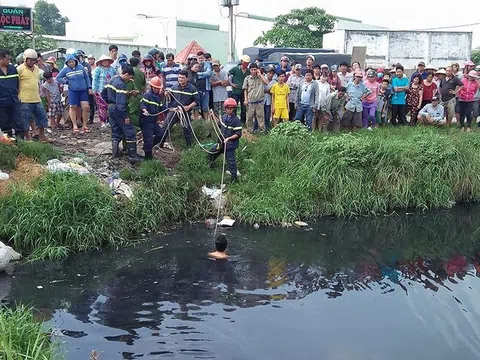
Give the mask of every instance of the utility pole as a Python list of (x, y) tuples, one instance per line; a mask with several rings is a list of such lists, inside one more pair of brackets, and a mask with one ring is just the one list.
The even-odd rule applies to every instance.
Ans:
[(230, 2), (229, 9), (229, 59), (227, 59), (231, 62), (235, 61), (235, 21), (233, 9), (233, 6)]
[(220, 0), (220, 7), (228, 7), (229, 13), (228, 18), (229, 16), (229, 39), (228, 60), (231, 61), (235, 61), (235, 20), (236, 22), (234, 11), (234, 7), (239, 5), (239, 0)]

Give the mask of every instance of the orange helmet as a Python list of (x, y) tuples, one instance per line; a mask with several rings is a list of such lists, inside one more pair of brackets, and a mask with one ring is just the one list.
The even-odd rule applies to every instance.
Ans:
[(237, 103), (235, 99), (231, 98), (227, 98), (224, 103), (224, 107), (226, 108), (230, 107), (231, 108), (235, 108), (237, 107)]
[(155, 88), (159, 89), (163, 87), (163, 84), (161, 80), (157, 75), (150, 80), (150, 86)]

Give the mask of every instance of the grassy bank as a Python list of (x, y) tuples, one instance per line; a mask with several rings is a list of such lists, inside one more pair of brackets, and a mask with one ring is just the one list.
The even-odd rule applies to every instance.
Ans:
[[(476, 133), (460, 133), (453, 129), (445, 130), (418, 128), (379, 129), (373, 132), (361, 132), (336, 136), (312, 135), (289, 125), (251, 142), (243, 140), (237, 154), (241, 175), (240, 182), (228, 186), (226, 213), (243, 222), (250, 223), (257, 222), (270, 225), (327, 215), (345, 216), (384, 213), (399, 209), (422, 209), (451, 207), (454, 202), (476, 201), (480, 196), (480, 140)], [(208, 168), (205, 153), (197, 147), (185, 151), (172, 177), (158, 161), (144, 162), (137, 171), (121, 170), (121, 178), (135, 182), (133, 200), (116, 200), (109, 189), (95, 177), (70, 174), (45, 174), (28, 186), (15, 186), (8, 196), (0, 197), (0, 238), (10, 239), (16, 249), (38, 259), (52, 258), (57, 259), (74, 252), (107, 246), (122, 246), (143, 233), (156, 232), (176, 223), (200, 220), (215, 213), (207, 199), (198, 192), (202, 185), (219, 185), (221, 180), (221, 156), (213, 170)], [(42, 161), (54, 155), (47, 149), (44, 155), (41, 150), (31, 155)], [(200, 125), (204, 136), (209, 130)], [(15, 155), (22, 149), (11, 148)], [(183, 140), (179, 140), (175, 143), (178, 149)]]
[(52, 342), (45, 326), (39, 321), (34, 318), (32, 309), (24, 306), (18, 306), (14, 309), (10, 309), (6, 307), (0, 307), (0, 359), (5, 360), (17, 360), (21, 359), (42, 360), (49, 360), (62, 358), (56, 351), (56, 345)]
[[(297, 136), (285, 136), (281, 133), (261, 138), (254, 143), (242, 143), (239, 152), (239, 167), (243, 174), (239, 183), (231, 186), (228, 195), (230, 212), (235, 218), (248, 223), (258, 222), (270, 224), (328, 215), (342, 216), (383, 213), (400, 208), (420, 209), (449, 207), (455, 202), (476, 201), (480, 196), (480, 140), (477, 133), (464, 134), (452, 129), (444, 131), (426, 128), (387, 128), (372, 132), (361, 132), (336, 136), (313, 135)], [(192, 154), (186, 153), (180, 165), (181, 173), (197, 185), (204, 183), (217, 183), (221, 165), (219, 161), (216, 171), (205, 171), (205, 161), (200, 150), (196, 149)]]

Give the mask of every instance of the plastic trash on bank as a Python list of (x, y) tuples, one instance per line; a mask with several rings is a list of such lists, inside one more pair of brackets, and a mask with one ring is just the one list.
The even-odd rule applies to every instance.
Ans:
[(113, 175), (107, 179), (107, 182), (114, 195), (122, 195), (130, 199), (133, 197), (133, 193), (129, 185), (125, 183), (122, 179)]
[(75, 162), (64, 163), (57, 159), (52, 159), (47, 162), (47, 170), (52, 173), (70, 172), (74, 172), (83, 175), (89, 174), (90, 172), (87, 168)]
[(0, 181), (4, 181), (9, 180), (9, 176), (8, 174), (1, 171), (0, 172)]
[(208, 187), (204, 185), (201, 190), (203, 194), (209, 198), (216, 209), (225, 207), (226, 200), (224, 196), (222, 196), (222, 195), (224, 188), (220, 189), (214, 188), (208, 188)]

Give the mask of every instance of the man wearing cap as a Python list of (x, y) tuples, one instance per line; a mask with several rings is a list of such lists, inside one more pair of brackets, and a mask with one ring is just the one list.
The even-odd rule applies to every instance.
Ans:
[(458, 93), (461, 89), (463, 85), (462, 81), (458, 77), (454, 75), (452, 66), (450, 66), (445, 69), (446, 73), (445, 77), (440, 82), (439, 91), (441, 99), (441, 104), (444, 108), (446, 113), (447, 126), (451, 125), (451, 121), (455, 115), (456, 97)]
[(417, 71), (413, 73), (410, 79), (411, 82), (413, 82), (413, 78), (419, 75), (421, 76), (422, 80), (424, 80), (426, 79), (428, 74), (425, 70), (425, 63), (422, 61), (420, 61), (417, 66)]
[(247, 118), (246, 122), (248, 131), (253, 134), (254, 124), (253, 122), (255, 116), (257, 120), (260, 131), (265, 131), (264, 116), (264, 85), (268, 85), (269, 81), (265, 76), (260, 73), (260, 70), (256, 64), (250, 64), (250, 74), (245, 79), (242, 88), (244, 91), (244, 101), (247, 108)]
[(19, 65), (17, 69), (19, 77), (19, 94), (18, 96), (21, 103), (21, 113), (23, 128), (16, 132), (17, 139), (29, 138), (29, 129), (32, 116), (35, 118), (35, 123), (39, 131), (39, 137), (41, 142), (50, 142), (45, 135), (45, 130), (48, 126), (48, 121), (46, 117), (45, 109), (42, 104), (39, 93), (40, 71), (36, 64), (37, 62), (37, 53), (32, 49), (26, 49), (24, 53), (24, 60), (23, 64)]
[(281, 72), (285, 72), (288, 80), (288, 77), (292, 69), (290, 65), (289, 64), (289, 58), (286, 56), (282, 56), (280, 60), (280, 64), (275, 67), (275, 72), (278, 76)]
[(224, 114), (224, 108), (223, 103), (228, 97), (227, 87), (229, 83), (228, 75), (226, 71), (220, 68), (220, 64), (218, 60), (213, 60), (212, 66), (213, 70), (212, 75), (210, 79), (212, 89), (213, 101), (213, 106), (214, 112), (220, 119)]
[(309, 54), (306, 58), (306, 67), (302, 69), (302, 73), (301, 71), (302, 76), (305, 76), (307, 70), (310, 69), (313, 71), (313, 66), (315, 61), (315, 57), (314, 56)]
[(289, 77), (286, 84), (290, 87), (289, 102), (289, 119), (290, 121), (294, 120), (296, 112), (296, 103), (297, 95), (300, 83), (305, 78), (301, 75), (302, 65), (297, 63), (294, 67), (294, 72)]
[(436, 125), (441, 126), (445, 124), (444, 117), (444, 110), (443, 106), (439, 104), (439, 98), (436, 96), (434, 96), (431, 103), (424, 106), (420, 111), (417, 117), (418, 123), (421, 125), (427, 125), (432, 124)]
[(475, 66), (475, 64), (470, 60), (469, 60), (465, 62), (463, 72), (457, 74), (457, 77), (462, 81), (464, 76), (469, 74), (470, 72), (470, 71), (474, 70)]
[(241, 118), (242, 123), (246, 123), (246, 109), (245, 105), (244, 98), (243, 86), (245, 78), (249, 75), (249, 71), (248, 67), (250, 62), (250, 57), (247, 55), (242, 55), (241, 60), (239, 65), (234, 67), (229, 71), (229, 75), (232, 76), (231, 82), (233, 90), (232, 93), (232, 98), (236, 100), (237, 104), (240, 104), (241, 114), (240, 118)]
[(362, 128), (363, 107), (362, 103), (372, 91), (362, 82), (363, 76), (363, 72), (359, 69), (354, 72), (354, 80), (347, 85), (346, 90), (347, 98), (347, 102), (345, 106), (345, 112), (341, 120), (342, 126), (348, 129), (358, 129)]

